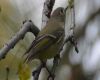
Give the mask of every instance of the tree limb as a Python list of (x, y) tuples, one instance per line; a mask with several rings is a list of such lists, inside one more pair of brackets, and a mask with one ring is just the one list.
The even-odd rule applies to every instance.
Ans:
[(52, 10), (55, 2), (55, 0), (46, 0), (44, 3), (43, 11), (42, 16), (42, 28), (45, 26), (49, 19), (51, 15)]
[(23, 39), (25, 35), (27, 32), (32, 32), (36, 37), (39, 31), (39, 29), (31, 22), (33, 21), (28, 20), (30, 21), (25, 21), (25, 22), (22, 27), (19, 31), (17, 34), (16, 32), (16, 34), (9, 42), (4, 45), (4, 46), (0, 51), (0, 60), (4, 58), (5, 58), (5, 57), (10, 50), (10, 49), (14, 48), (14, 47), (19, 41), (19, 40)]

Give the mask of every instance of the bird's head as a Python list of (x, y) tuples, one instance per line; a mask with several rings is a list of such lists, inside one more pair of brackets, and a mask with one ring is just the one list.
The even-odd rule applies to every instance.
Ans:
[(51, 16), (51, 18), (56, 18), (62, 21), (65, 21), (65, 9), (62, 7), (58, 7), (60, 8), (55, 9)]

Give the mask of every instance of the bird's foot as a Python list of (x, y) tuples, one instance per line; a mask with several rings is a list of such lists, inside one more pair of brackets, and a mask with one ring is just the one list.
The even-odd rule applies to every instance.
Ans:
[(44, 66), (44, 64), (41, 64), (36, 70), (32, 72), (32, 76), (34, 76), (34, 80), (38, 80), (39, 78), (39, 77), (41, 70)]
[(55, 75), (54, 74), (50, 74), (47, 79), (48, 80), (54, 80), (55, 79)]

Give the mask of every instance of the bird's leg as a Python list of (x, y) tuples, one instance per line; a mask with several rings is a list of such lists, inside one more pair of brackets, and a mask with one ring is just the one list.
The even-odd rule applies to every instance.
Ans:
[(56, 75), (54, 75), (57, 62), (56, 60), (57, 60), (56, 56), (55, 59), (54, 64), (56, 61), (56, 63), (53, 68), (51, 72), (46, 65), (46, 62), (41, 61), (42, 65), (42, 68), (45, 68), (49, 74), (48, 78), (46, 79), (49, 80), (54, 80), (55, 76)]
[(38, 80), (40, 72), (41, 72), (42, 66), (41, 64), (36, 70), (32, 72), (32, 76), (34, 76), (34, 80)]
[(43, 61), (38, 68), (34, 71), (32, 72), (32, 76), (34, 76), (34, 80), (38, 80), (39, 79), (39, 75), (42, 69), (45, 65), (45, 63)]
[[(53, 66), (51, 70), (52, 71), (48, 73), (51, 75), (49, 75), (47, 80), (54, 80), (55, 76), (55, 71), (59, 63), (60, 59), (60, 54), (59, 54), (62, 50), (64, 45), (63, 43), (60, 47), (59, 52), (58, 50), (58, 54), (56, 54), (56, 56), (54, 58), (53, 62)], [(59, 42), (59, 41), (58, 40), (58, 42)]]
[(55, 71), (59, 63), (60, 55), (58, 53), (54, 58), (53, 63), (53, 67), (52, 67), (50, 75), (49, 75), (47, 80), (54, 80), (55, 76)]
[(45, 62), (41, 60), (40, 59), (41, 63), (40, 66), (34, 71), (32, 72), (32, 76), (34, 76), (34, 80), (38, 80), (39, 79), (39, 75), (42, 69), (42, 68), (46, 68), (46, 69), (49, 73), (50, 75), (50, 72), (47, 67), (46, 64), (46, 62)]

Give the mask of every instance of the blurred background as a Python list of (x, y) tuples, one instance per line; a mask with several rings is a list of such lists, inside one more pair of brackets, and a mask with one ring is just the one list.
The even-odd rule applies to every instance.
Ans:
[[(100, 80), (100, 62), (99, 64), (100, 56), (100, 26), (99, 28), (100, 22), (100, 0), (75, 0), (75, 20), (76, 24), (75, 31), (75, 36), (77, 39), (77, 44), (79, 51), (78, 55), (75, 51), (74, 47), (69, 43), (68, 43), (64, 46), (64, 50), (62, 54), (61, 53), (62, 59), (60, 64), (57, 68), (56, 75), (56, 80)], [(42, 19), (42, 13), (44, 2), (46, 0), (0, 0), (0, 48), (1, 48), (18, 32), (22, 25), (22, 22), (26, 20), (30, 20), (31, 19), (38, 28), (41, 29)], [(32, 75), (31, 77), (31, 72), (35, 67), (35, 66), (39, 64), (40, 63), (35, 62), (31, 63), (28, 67), (27, 63), (26, 65), (22, 65), (21, 63), (22, 59), (22, 56), (25, 51), (31, 43), (34, 37), (31, 33), (27, 33), (24, 39), (19, 42), (7, 55), (6, 58), (0, 61), (0, 80), (33, 80)], [(69, 9), (66, 14), (66, 37), (69, 33), (69, 29), (71, 24), (71, 13)], [(56, 0), (53, 10), (58, 7), (65, 7), (68, 5), (67, 0)], [(46, 74), (47, 72), (43, 70), (40, 76), (40, 80), (45, 80)], [(48, 66), (52, 67), (51, 66), (52, 64), (52, 60), (48, 60)], [(23, 77), (25, 78), (20, 78)]]

